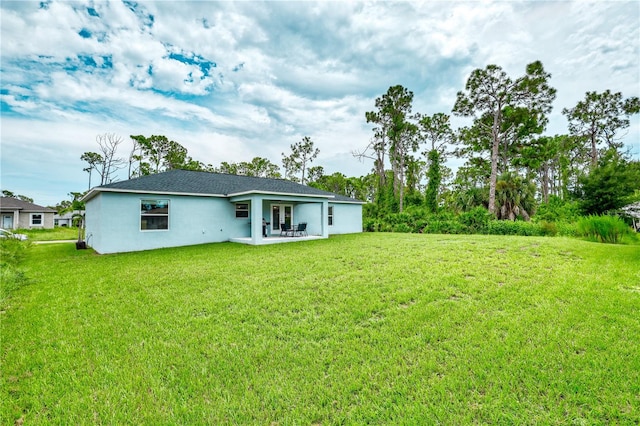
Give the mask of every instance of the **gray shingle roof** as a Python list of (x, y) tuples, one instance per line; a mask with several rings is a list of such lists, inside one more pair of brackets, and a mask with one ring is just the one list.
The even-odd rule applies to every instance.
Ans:
[(3, 211), (14, 210), (20, 210), (26, 212), (34, 212), (53, 213), (57, 212), (55, 210), (18, 199), (10, 197), (0, 197), (0, 207)]
[(362, 202), (355, 199), (335, 194), (286, 180), (215, 173), (181, 170), (171, 170), (165, 172), (113, 183), (95, 188), (84, 198), (90, 199), (94, 192), (106, 190), (145, 192), (176, 193), (229, 196), (237, 194), (252, 192), (266, 192), (270, 193), (328, 197), (337, 201), (348, 202)]

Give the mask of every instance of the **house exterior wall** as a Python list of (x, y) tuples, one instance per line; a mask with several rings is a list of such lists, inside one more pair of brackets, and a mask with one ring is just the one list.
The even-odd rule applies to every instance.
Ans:
[(303, 222), (307, 222), (307, 233), (310, 235), (323, 235), (323, 226), (326, 227), (322, 222), (323, 216), (323, 203), (303, 203), (295, 206), (294, 211), (294, 220), (296, 224)]
[(329, 235), (356, 233), (362, 232), (362, 204), (340, 203), (333, 203), (329, 202), (329, 206), (333, 206), (333, 224), (329, 228)]
[[(335, 203), (329, 202), (325, 209), (322, 204), (312, 203), (300, 204), (295, 207), (295, 223), (307, 222), (307, 230), (310, 235), (323, 235), (323, 227), (328, 227), (328, 235), (332, 235), (362, 232), (362, 204)], [(333, 225), (328, 226), (328, 207), (333, 207)]]
[[(88, 245), (100, 253), (109, 253), (133, 251), (227, 241), (232, 237), (250, 237), (249, 218), (235, 218), (235, 205), (225, 198), (147, 194), (136, 194), (101, 192), (86, 203), (86, 238)], [(169, 200), (169, 230), (141, 230), (141, 203), (143, 199), (157, 200), (155, 199)]]
[[(54, 213), (50, 212), (32, 212), (20, 211), (18, 215), (18, 222), (16, 227), (15, 214), (14, 217), (14, 228), (29, 229), (50, 229), (54, 228)], [(31, 214), (38, 214), (42, 215), (42, 225), (31, 225)]]
[[(331, 203), (326, 199), (280, 196), (275, 201), (271, 195), (253, 195), (232, 198), (185, 195), (166, 195), (112, 192), (102, 191), (86, 202), (86, 243), (99, 253), (115, 253), (228, 241), (233, 238), (251, 238), (253, 245), (262, 243), (262, 218), (270, 222), (271, 204), (289, 204), (293, 206), (293, 224), (307, 222), (307, 234), (327, 237), (331, 234), (356, 233), (362, 231), (362, 204)], [(168, 230), (141, 230), (141, 200), (168, 200)], [(249, 203), (249, 217), (236, 218), (236, 203)], [(328, 207), (333, 206), (333, 226), (328, 226)]]
[(101, 226), (102, 222), (101, 220), (102, 214), (101, 210), (103, 195), (99, 193), (99, 195), (85, 202), (85, 239), (88, 245), (95, 248), (99, 252), (98, 248), (103, 246), (102, 238), (103, 234), (101, 231), (102, 227)]
[(85, 211), (81, 210), (73, 210), (75, 211), (64, 213), (66, 214), (60, 215), (54, 214), (54, 226), (65, 227), (70, 227), (74, 226), (74, 218), (78, 215), (84, 216)]
[(72, 220), (69, 218), (54, 218), (54, 226), (61, 227), (71, 227), (72, 225)]

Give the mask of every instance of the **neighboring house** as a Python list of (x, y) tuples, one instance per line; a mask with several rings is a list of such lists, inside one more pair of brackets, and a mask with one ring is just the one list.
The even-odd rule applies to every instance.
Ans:
[[(230, 241), (256, 245), (300, 240), (300, 238), (280, 238), (282, 226), (294, 226), (300, 223), (307, 223), (306, 231), (311, 238), (326, 238), (330, 235), (362, 232), (362, 201), (320, 190), (285, 180), (180, 170), (173, 170), (114, 183), (94, 188), (84, 196), (87, 244), (100, 253), (124, 252), (216, 242)], [(267, 223), (267, 237), (263, 237), (263, 222)]]
[(84, 216), (84, 211), (80, 210), (76, 210), (72, 212), (67, 212), (61, 215), (57, 214), (54, 215), (54, 225), (62, 227), (70, 227), (74, 226), (73, 221), (77, 216)]
[(622, 214), (626, 215), (632, 219), (632, 226), (636, 232), (640, 232), (640, 202), (635, 202), (637, 203), (630, 204), (622, 208), (621, 209)]
[(0, 197), (0, 204), (1, 228), (6, 229), (30, 229), (45, 228), (49, 229), (54, 227), (54, 215), (56, 211), (52, 209), (10, 197)]

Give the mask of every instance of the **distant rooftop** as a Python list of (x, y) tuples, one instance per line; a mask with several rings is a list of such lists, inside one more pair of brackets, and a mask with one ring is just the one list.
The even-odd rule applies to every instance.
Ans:
[(55, 213), (56, 211), (52, 209), (31, 203), (18, 199), (10, 197), (0, 197), (0, 209), (3, 211), (13, 211), (18, 210), (26, 212), (34, 212)]

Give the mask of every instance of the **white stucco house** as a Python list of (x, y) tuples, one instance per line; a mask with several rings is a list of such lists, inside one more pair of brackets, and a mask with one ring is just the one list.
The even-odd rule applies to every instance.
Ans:
[(70, 227), (74, 226), (74, 220), (79, 216), (84, 217), (84, 210), (73, 210), (75, 211), (68, 212), (61, 214), (54, 214), (54, 225), (62, 227)]
[(621, 213), (631, 218), (633, 227), (636, 232), (640, 232), (640, 202), (636, 202), (631, 204), (630, 204), (621, 208)]
[[(329, 235), (362, 232), (362, 201), (285, 180), (181, 170), (173, 170), (92, 188), (85, 196), (86, 243), (99, 253), (115, 253), (228, 241), (255, 245), (299, 241), (306, 239), (328, 238)], [(306, 224), (305, 232), (294, 232), (301, 225)]]

